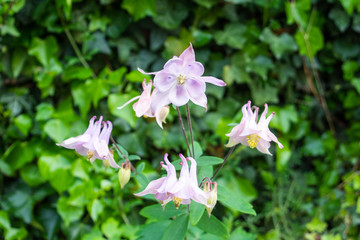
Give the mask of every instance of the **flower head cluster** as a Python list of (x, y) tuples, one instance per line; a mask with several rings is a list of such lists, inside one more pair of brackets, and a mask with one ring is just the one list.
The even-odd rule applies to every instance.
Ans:
[(75, 149), (76, 152), (83, 156), (87, 156), (88, 161), (89, 159), (92, 164), (95, 159), (99, 159), (105, 161), (109, 161), (110, 166), (114, 168), (119, 168), (118, 164), (115, 161), (111, 152), (108, 147), (110, 137), (112, 129), (112, 124), (110, 121), (102, 122), (103, 117), (101, 116), (99, 120), (95, 122), (96, 116), (91, 118), (88, 127), (84, 134), (64, 140), (63, 142), (56, 145), (71, 149)]
[[(168, 176), (151, 181), (146, 188), (141, 192), (134, 195), (139, 196), (143, 196), (149, 194), (154, 194), (155, 199), (159, 200), (163, 207), (170, 201), (174, 201), (175, 207), (178, 208), (182, 204), (190, 204), (192, 200), (202, 204), (207, 205), (207, 200), (209, 197), (209, 193), (200, 189), (198, 185), (197, 177), (196, 172), (197, 165), (195, 160), (191, 157), (185, 158), (181, 153), (179, 155), (182, 161), (180, 175), (179, 179), (177, 179), (175, 167), (169, 162), (167, 153), (164, 157), (165, 164), (161, 162), (162, 167), (166, 170)], [(187, 163), (188, 159), (191, 163), (190, 171)]]
[(163, 106), (159, 108), (154, 111), (152, 111), (151, 106), (150, 108), (154, 95), (157, 90), (155, 89), (152, 91), (153, 84), (151, 80), (147, 85), (146, 83), (146, 79), (144, 79), (142, 84), (143, 88), (143, 92), (140, 95), (133, 98), (120, 107), (118, 107), (118, 109), (122, 109), (123, 108), (132, 102), (136, 100), (138, 100), (137, 102), (133, 104), (133, 108), (137, 117), (145, 116), (148, 117), (155, 117), (158, 124), (162, 129), (162, 123), (166, 121), (165, 120), (169, 112), (169, 106)]
[(179, 57), (175, 56), (171, 59), (167, 61), (162, 70), (155, 72), (145, 73), (142, 69), (138, 68), (139, 71), (145, 74), (154, 74), (154, 85), (157, 90), (154, 94), (151, 106), (152, 110), (156, 112), (156, 110), (171, 103), (178, 107), (186, 104), (190, 100), (194, 103), (207, 109), (207, 99), (205, 94), (206, 86), (206, 82), (219, 86), (226, 86), (225, 82), (214, 77), (208, 76), (202, 76), (204, 72), (204, 66), (199, 62), (195, 61), (195, 53), (191, 44)]
[(225, 146), (230, 147), (240, 143), (247, 146), (251, 148), (257, 148), (261, 152), (267, 154), (272, 155), (268, 150), (270, 146), (270, 142), (273, 141), (278, 144), (279, 148), (283, 148), (283, 146), (278, 140), (276, 136), (270, 131), (268, 126), (271, 120), (275, 114), (274, 112), (266, 118), (266, 115), (268, 111), (268, 105), (264, 104), (265, 108), (258, 122), (258, 115), (259, 107), (253, 107), (254, 111), (252, 110), (251, 105), (251, 101), (247, 101), (249, 102), (242, 107), (243, 117), (240, 124), (236, 125), (229, 134), (225, 134), (229, 137), (229, 143)]

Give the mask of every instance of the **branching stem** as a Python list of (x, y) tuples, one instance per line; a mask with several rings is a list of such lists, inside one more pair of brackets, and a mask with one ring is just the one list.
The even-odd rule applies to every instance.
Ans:
[(176, 111), (177, 110), (180, 122), (182, 131), (185, 138), (186, 142), (190, 155), (191, 155), (191, 151), (188, 138), (186, 134), (183, 121), (181, 115), (180, 111), (178, 107), (176, 107)]
[[(194, 142), (192, 127), (191, 121), (191, 117), (188, 103), (187, 102), (186, 107), (187, 117), (190, 134), (190, 136), (192, 147), (192, 158), (196, 159), (195, 158)], [(190, 154), (191, 156), (191, 153)]]
[(222, 169), (225, 164), (227, 160), (230, 156), (236, 147), (238, 145), (236, 145), (232, 147), (229, 151), (225, 157), (223, 162), (217, 169), (211, 178), (211, 180), (213, 180), (221, 169)]

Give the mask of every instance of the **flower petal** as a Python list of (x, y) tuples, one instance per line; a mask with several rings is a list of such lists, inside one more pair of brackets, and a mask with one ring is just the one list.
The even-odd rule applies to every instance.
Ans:
[(149, 194), (155, 194), (157, 193), (157, 189), (162, 185), (166, 178), (164, 177), (162, 178), (161, 178), (151, 181), (143, 191), (135, 194), (133, 195), (138, 196), (143, 196)]
[(203, 65), (199, 62), (195, 61), (191, 62), (187, 62), (184, 66), (183, 69), (183, 73), (188, 76), (190, 75), (195, 76), (202, 76), (204, 73), (204, 69)]
[(226, 86), (226, 83), (224, 81), (214, 77), (208, 76), (203, 76), (205, 77), (201, 77), (201, 81), (202, 80), (205, 82), (211, 83), (211, 84), (219, 86)]
[(169, 92), (165, 92), (155, 91), (152, 96), (151, 109), (152, 113), (155, 113), (164, 106), (168, 105), (170, 102), (168, 95), (169, 97)]
[(171, 87), (175, 85), (177, 81), (176, 78), (176, 76), (167, 72), (163, 71), (161, 71), (155, 75), (154, 82), (154, 86), (159, 90), (157, 91), (163, 92), (168, 91)]
[(182, 54), (178, 57), (181, 59), (185, 62), (190, 62), (195, 61), (195, 53), (191, 43), (190, 42), (190, 46), (182, 52)]
[(169, 98), (170, 102), (179, 107), (180, 106), (185, 105), (189, 100), (189, 95), (186, 89), (183, 85), (177, 85), (171, 89), (169, 94)]
[(160, 71), (154, 72), (150, 72), (148, 73), (143, 70), (142, 69), (138, 67), (137, 70), (143, 74), (148, 75), (154, 75), (158, 73)]
[(201, 95), (205, 93), (206, 88), (206, 84), (204, 82), (197, 80), (199, 79), (193, 78), (188, 78), (185, 83), (184, 85), (191, 98), (197, 98), (201, 96)]
[(206, 112), (207, 110), (207, 98), (205, 94), (205, 93), (196, 98), (191, 97), (190, 100), (195, 104), (205, 108)]
[[(184, 61), (182, 59), (178, 58), (175, 57), (167, 61), (164, 66), (164, 69), (158, 73), (163, 72), (165, 72), (176, 76), (180, 75), (183, 71), (183, 63)], [(154, 81), (155, 83), (155, 78)]]

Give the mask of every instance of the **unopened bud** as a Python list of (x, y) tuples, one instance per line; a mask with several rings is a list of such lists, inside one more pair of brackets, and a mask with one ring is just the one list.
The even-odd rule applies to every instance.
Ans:
[(159, 126), (162, 128), (162, 123), (166, 123), (166, 121), (165, 120), (168, 115), (170, 110), (169, 107), (170, 106), (163, 106), (156, 114), (156, 120)]
[(120, 170), (118, 172), (118, 177), (120, 184), (121, 188), (123, 189), (125, 185), (129, 182), (131, 174), (131, 167), (130, 162), (124, 162), (126, 163), (122, 163), (121, 166)]
[[(107, 170), (110, 165), (110, 159), (109, 158), (102, 161), (105, 168), (105, 172)], [(111, 155), (113, 156), (114, 152), (114, 151), (115, 150), (111, 149), (109, 150)]]
[(207, 203), (205, 206), (206, 209), (210, 218), (211, 214), (211, 213), (216, 204), (217, 200), (217, 183), (215, 182), (206, 181), (204, 184), (204, 191), (208, 193)]

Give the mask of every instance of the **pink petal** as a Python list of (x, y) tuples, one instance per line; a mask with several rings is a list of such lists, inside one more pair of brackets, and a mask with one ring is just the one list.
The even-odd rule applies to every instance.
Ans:
[(96, 138), (93, 143), (94, 144), (95, 152), (100, 160), (105, 160), (107, 156), (109, 153), (108, 145), (105, 140), (101, 140), (98, 138)]
[(111, 153), (109, 153), (107, 158), (109, 159), (109, 163), (111, 167), (116, 168), (120, 168), (120, 167), (115, 161)]
[(272, 155), (269, 151), (270, 146), (270, 142), (266, 141), (267, 140), (260, 139), (259, 142), (256, 147), (259, 151), (265, 154)]
[(121, 106), (119, 107), (116, 108), (119, 109), (119, 110), (123, 108), (132, 102), (140, 98), (140, 94), (139, 96), (137, 96), (131, 99)]
[(148, 185), (143, 191), (133, 195), (138, 196), (143, 196), (149, 194), (155, 194), (157, 193), (157, 189), (162, 185), (165, 180), (165, 177), (155, 180), (151, 181)]
[(161, 108), (155, 113), (156, 121), (161, 128), (163, 128), (162, 123), (164, 122), (165, 124), (165, 120), (169, 112), (169, 106), (165, 106)]
[(205, 93), (196, 98), (191, 97), (190, 100), (195, 104), (205, 108), (207, 112), (207, 98), (205, 94)]
[[(178, 58), (174, 58), (167, 61), (164, 66), (164, 69), (158, 73), (163, 72), (169, 73), (176, 76), (177, 76), (182, 73), (183, 67), (183, 60)], [(155, 78), (154, 81), (155, 83)]]
[(203, 76), (205, 77), (201, 77), (201, 81), (202, 80), (205, 82), (211, 83), (211, 84), (219, 86), (226, 86), (226, 83), (224, 81), (214, 77), (208, 76)]
[(136, 102), (133, 106), (133, 108), (137, 117), (140, 117), (144, 115), (150, 108), (151, 103), (151, 99), (149, 98), (140, 98), (138, 102)]
[(157, 91), (152, 95), (151, 110), (154, 114), (155, 113), (164, 106), (168, 105), (170, 102), (168, 95), (169, 97), (169, 92), (163, 92)]
[(84, 134), (76, 137), (72, 137), (63, 141), (62, 143), (56, 145), (61, 146), (70, 149), (74, 149), (76, 145), (83, 144), (91, 140), (89, 139), (91, 138), (89, 134)]
[(169, 98), (170, 102), (179, 107), (180, 106), (185, 105), (189, 100), (189, 95), (186, 89), (183, 85), (177, 85), (171, 89), (169, 94)]
[(195, 53), (191, 43), (190, 42), (190, 46), (186, 49), (183, 52), (179, 57), (181, 59), (185, 62), (191, 62), (195, 61)]
[(167, 91), (173, 86), (176, 84), (177, 80), (175, 75), (167, 73), (168, 72), (161, 71), (155, 75), (154, 81), (154, 85), (158, 90), (159, 91), (163, 92)]
[(138, 67), (137, 70), (142, 73), (146, 75), (154, 75), (159, 72), (152, 72), (146, 73), (145, 71)]
[(198, 76), (202, 76), (204, 73), (204, 69), (203, 65), (199, 62), (193, 61), (195, 62), (189, 62), (184, 65), (184, 68), (183, 73), (188, 76), (189, 75)]
[(205, 93), (206, 85), (205, 83), (196, 79), (192, 78), (188, 78), (185, 83), (184, 85), (191, 98), (197, 98), (201, 96), (201, 95)]

